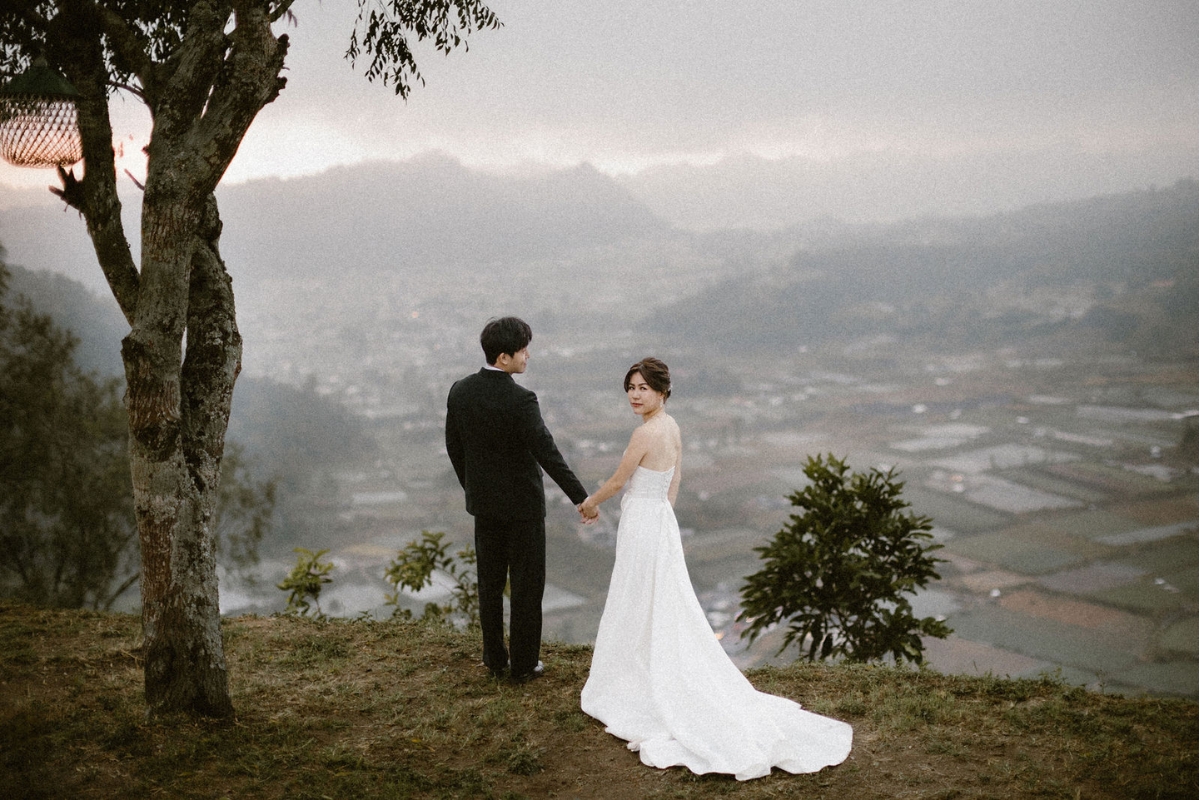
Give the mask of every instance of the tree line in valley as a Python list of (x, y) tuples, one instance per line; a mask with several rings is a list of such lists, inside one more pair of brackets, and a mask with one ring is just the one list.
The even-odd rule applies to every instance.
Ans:
[[(124, 322), (114, 308), (67, 278), (6, 265), (0, 257), (0, 395), (0, 540), (7, 557), (0, 564), (0, 594), (43, 606), (108, 608), (136, 590), (140, 573), (127, 447), (128, 429), (122, 404), (123, 384), (118, 355)], [(309, 388), (292, 387), (263, 379), (243, 378), (238, 386), (231, 436), (223, 461), (220, 493), (212, 525), (218, 559), (228, 572), (246, 572), (256, 564), (264, 545), (271, 553), (286, 552), (298, 543), (322, 539), (321, 518), (310, 513), (314, 494), (329, 484), (328, 473), (374, 452), (374, 441), (351, 414)]]

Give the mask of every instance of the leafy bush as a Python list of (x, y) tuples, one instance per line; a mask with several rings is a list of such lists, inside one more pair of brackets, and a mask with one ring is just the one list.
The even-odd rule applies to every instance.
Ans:
[(773, 626), (784, 623), (788, 626), (781, 652), (795, 641), (810, 660), (840, 657), (849, 661), (864, 662), (886, 658), (923, 663), (922, 635), (944, 638), (951, 632), (944, 622), (932, 617), (915, 618), (909, 599), (913, 593), (939, 577), (935, 566), (942, 561), (930, 554), (941, 546), (930, 542), (931, 519), (905, 511), (911, 505), (900, 497), (904, 483), (897, 481), (894, 470), (849, 473), (846, 463), (830, 454), (826, 457), (810, 457), (803, 471), (812, 484), (788, 497), (800, 509), (767, 545), (756, 549), (765, 565), (749, 578), (741, 593), (743, 611), (738, 618), (750, 624), (742, 635), (752, 640)]
[(466, 546), (452, 556), (447, 552), (451, 542), (443, 541), (445, 533), (422, 531), (422, 540), (410, 542), (387, 567), (385, 578), (393, 587), (393, 592), (386, 596), (386, 604), (394, 606), (393, 617), (412, 618), (409, 609), (401, 609), (398, 604), (401, 589), (417, 592), (430, 585), (435, 571), (444, 572), (454, 583), (453, 602), (447, 604), (427, 603), (423, 615), (425, 620), (448, 620), (457, 614), (469, 625), (478, 624), (478, 605), (477, 582), (475, 569), (476, 555), (472, 547)]
[(302, 616), (306, 616), (315, 604), (315, 617), (321, 618), (325, 617), (319, 606), (319, 598), (323, 585), (332, 581), (328, 574), (333, 568), (333, 564), (320, 560), (329, 551), (325, 549), (314, 552), (302, 547), (294, 548), (298, 556), (296, 565), (289, 574), (277, 587), (281, 590), (290, 592), (286, 613)]

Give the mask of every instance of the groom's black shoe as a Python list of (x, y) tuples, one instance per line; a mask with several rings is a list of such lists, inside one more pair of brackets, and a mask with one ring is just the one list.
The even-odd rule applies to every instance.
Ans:
[(539, 660), (536, 665), (531, 671), (521, 674), (515, 674), (511, 677), (511, 681), (515, 684), (522, 684), (527, 683), (538, 678), (543, 677), (545, 670), (543, 663)]
[(496, 679), (503, 679), (508, 676), (509, 670), (509, 666), (506, 664), (498, 668), (494, 668), (484, 664), (483, 665), (491, 676)]

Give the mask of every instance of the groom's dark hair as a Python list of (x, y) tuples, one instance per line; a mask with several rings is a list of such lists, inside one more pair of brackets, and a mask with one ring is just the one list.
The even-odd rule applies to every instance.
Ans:
[(532, 332), (530, 326), (518, 317), (510, 317), (488, 320), (480, 336), (480, 342), (484, 352), (487, 365), (494, 365), (501, 354), (512, 355), (528, 346), (532, 339)]

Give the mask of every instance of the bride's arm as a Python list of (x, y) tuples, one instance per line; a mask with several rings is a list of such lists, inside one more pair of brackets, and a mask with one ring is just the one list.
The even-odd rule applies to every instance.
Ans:
[(592, 516), (592, 512), (596, 510), (599, 504), (610, 498), (621, 490), (648, 451), (650, 444), (650, 439), (641, 427), (634, 430), (629, 443), (615, 472), (599, 489), (581, 503), (581, 510), (588, 516)]
[(681, 480), (681, 470), (682, 452), (680, 451), (676, 458), (674, 469), (674, 473), (668, 491), (668, 500), (673, 509), (674, 508)]

